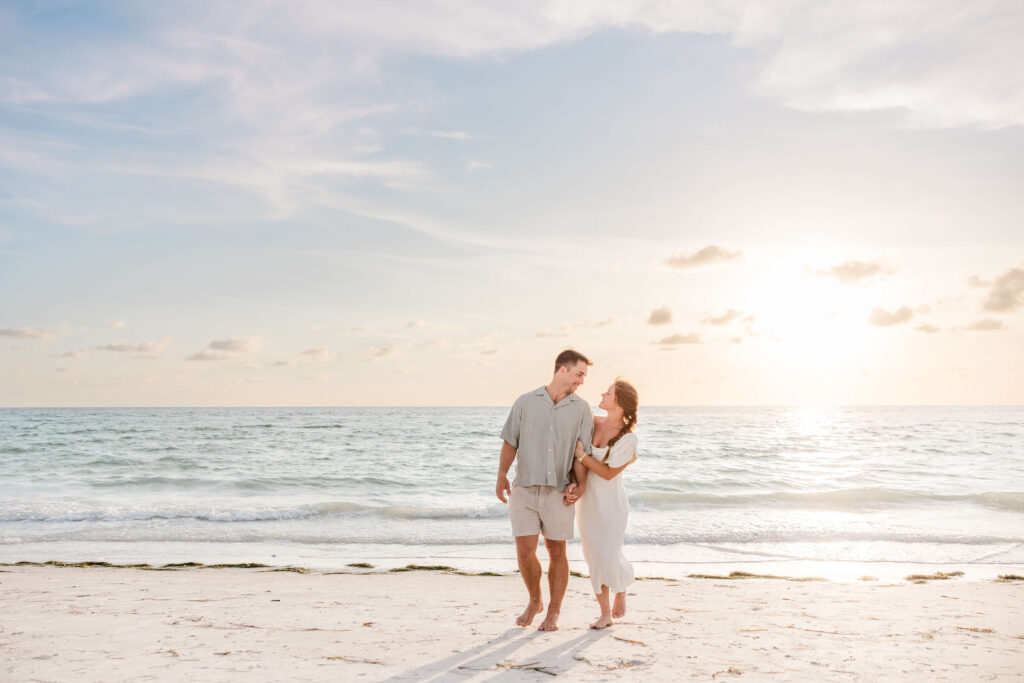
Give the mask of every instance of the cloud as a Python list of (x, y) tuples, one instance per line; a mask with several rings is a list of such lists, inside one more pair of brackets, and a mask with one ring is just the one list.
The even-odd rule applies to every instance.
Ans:
[(983, 279), (976, 275), (969, 276), (967, 281), (969, 286), (974, 287), (986, 287), (992, 283)]
[(39, 328), (25, 327), (16, 329), (12, 328), (0, 328), (0, 337), (10, 337), (18, 339), (53, 339), (61, 333), (56, 330), (47, 328)]
[(441, 130), (430, 130), (406, 129), (399, 132), (407, 135), (411, 135), (446, 139), (463, 141), (468, 140), (477, 139), (477, 136), (472, 135), (464, 131), (454, 130), (449, 131)]
[(885, 327), (903, 324), (911, 320), (913, 316), (913, 310), (905, 305), (896, 310), (891, 312), (879, 307), (873, 307), (868, 323), (874, 326)]
[(308, 373), (310, 374), (303, 375), (302, 379), (307, 381), (322, 382), (328, 381), (333, 379), (333, 375), (322, 373)]
[(613, 324), (615, 320), (614, 317), (608, 316), (608, 317), (596, 319), (592, 318), (583, 319), (572, 324), (574, 327), (592, 329), (597, 329), (609, 326)]
[(487, 162), (472, 160), (467, 163), (466, 167), (469, 172), (473, 172), (479, 170), (490, 168), (492, 168), (492, 164)]
[(991, 288), (982, 306), (985, 311), (1002, 313), (1014, 311), (1024, 306), (1024, 268), (1011, 268), (1004, 273), (996, 277), (991, 284)]
[(499, 348), (490, 348), (488, 349), (484, 349), (480, 351), (480, 355), (491, 356), (495, 355), (499, 353)]
[(364, 358), (366, 361), (370, 362), (396, 354), (398, 350), (398, 344), (385, 347), (370, 347), (365, 351)]
[(186, 357), (185, 360), (190, 361), (221, 361), (233, 359), (235, 356), (230, 353), (214, 351), (209, 349), (204, 349), (196, 353)]
[(614, 317), (609, 316), (604, 318), (585, 318), (577, 321), (564, 323), (554, 330), (546, 330), (535, 333), (535, 338), (564, 338), (569, 336), (574, 329), (598, 329), (612, 325), (615, 321)]
[(87, 356), (89, 349), (74, 349), (76, 350), (71, 350), (58, 354), (54, 354), (50, 357), (59, 358), (79, 358)]
[(124, 321), (115, 321), (107, 324), (106, 327), (113, 329), (124, 329), (128, 324)]
[(1002, 321), (990, 318), (983, 318), (985, 319), (980, 319), (962, 328), (963, 329), (969, 331), (994, 331), (1004, 329)]
[(129, 342), (118, 341), (105, 345), (94, 347), (99, 350), (121, 353), (125, 353), (148, 354), (150, 357), (161, 353), (166, 345), (172, 340), (169, 337), (156, 341), (127, 343)]
[(406, 323), (405, 327), (412, 329), (420, 329), (425, 328), (428, 326), (426, 322), (422, 320), (414, 320)]
[(836, 277), (841, 284), (854, 284), (878, 276), (890, 274), (894, 272), (890, 267), (880, 261), (867, 262), (854, 260), (845, 262), (828, 268), (815, 271), (815, 275), (822, 277)]
[(916, 327), (915, 331), (923, 332), (929, 334), (933, 334), (940, 331), (940, 328), (925, 323)]
[(305, 357), (314, 362), (321, 363), (325, 363), (333, 361), (336, 354), (327, 347), (315, 347), (305, 349), (300, 352), (300, 355)]
[(699, 344), (703, 343), (699, 334), (698, 333), (684, 334), (675, 334), (665, 337), (653, 343), (662, 346), (671, 346), (693, 344)]
[(742, 255), (742, 251), (731, 251), (716, 245), (710, 245), (692, 253), (679, 252), (668, 257), (665, 262), (669, 266), (682, 269), (689, 268), (696, 268), (738, 261)]
[(672, 321), (672, 313), (670, 308), (663, 306), (652, 310), (647, 320), (647, 324), (652, 325), (661, 325), (670, 324)]
[(719, 326), (724, 326), (743, 316), (744, 312), (729, 308), (726, 312), (719, 316), (715, 316), (708, 314), (703, 317), (700, 322), (702, 324), (707, 324)]
[(276, 367), (291, 367), (297, 365), (297, 361), (294, 359), (286, 359), (288, 360), (275, 361), (272, 365)]
[(233, 353), (250, 353), (262, 351), (262, 340), (258, 337), (252, 335), (247, 337), (236, 337), (220, 340), (214, 340), (210, 342), (207, 347), (209, 350), (220, 351), (225, 351)]
[(570, 333), (570, 329), (568, 325), (563, 325), (557, 329), (537, 332), (534, 336), (537, 338), (563, 338), (568, 337)]

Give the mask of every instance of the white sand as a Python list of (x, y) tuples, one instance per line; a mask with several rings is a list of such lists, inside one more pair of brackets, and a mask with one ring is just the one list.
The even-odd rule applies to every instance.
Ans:
[(1024, 677), (1024, 585), (971, 578), (915, 584), (796, 582), (769, 579), (640, 581), (629, 590), (629, 614), (611, 629), (595, 632), (586, 627), (597, 613), (587, 579), (572, 578), (557, 633), (543, 633), (510, 625), (525, 601), (525, 590), (517, 576), (481, 577), (428, 572), (356, 575), (275, 573), (237, 569), (198, 569), (170, 572), (102, 568), (5, 567), (0, 575), (0, 680), (248, 680), (551, 680), (551, 673), (568, 680), (729, 680), (752, 681), (995, 680)]

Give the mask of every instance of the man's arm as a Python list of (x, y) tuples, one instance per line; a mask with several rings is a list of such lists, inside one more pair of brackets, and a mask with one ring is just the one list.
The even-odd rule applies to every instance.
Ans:
[(508, 502), (506, 495), (510, 495), (511, 490), (507, 474), (517, 454), (517, 448), (503, 440), (499, 461), (497, 480), (495, 491), (496, 495), (501, 502), (506, 503)]
[(522, 420), (522, 396), (512, 406), (501, 433), (503, 441), (500, 455), (495, 494), (502, 503), (508, 503), (507, 496), (512, 492), (507, 476), (509, 470), (517, 454)]

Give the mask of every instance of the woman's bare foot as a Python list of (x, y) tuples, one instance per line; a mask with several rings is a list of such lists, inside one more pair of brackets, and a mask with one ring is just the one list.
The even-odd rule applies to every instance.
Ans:
[(537, 629), (541, 631), (553, 631), (558, 630), (558, 624), (559, 612), (552, 612), (549, 610), (541, 624)]
[(598, 630), (606, 628), (614, 623), (612, 619), (611, 615), (602, 614), (595, 622), (590, 625), (590, 629), (596, 629)]
[(624, 617), (626, 614), (626, 596), (625, 592), (620, 592), (615, 595), (615, 598), (612, 613), (612, 617), (618, 619)]
[(543, 611), (544, 607), (542, 601), (531, 601), (524, 611), (516, 620), (516, 626), (525, 627), (530, 625), (534, 619), (536, 615)]

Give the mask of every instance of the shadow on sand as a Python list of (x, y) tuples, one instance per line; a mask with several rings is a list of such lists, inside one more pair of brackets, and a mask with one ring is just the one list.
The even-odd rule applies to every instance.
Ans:
[(499, 667), (498, 663), (503, 662), (515, 651), (539, 638), (557, 637), (559, 632), (552, 634), (531, 629), (513, 628), (483, 644), (470, 650), (462, 651), (386, 679), (386, 683), (396, 683), (400, 681), (453, 680), (459, 679), (464, 680), (490, 671), (495, 675), (485, 678), (495, 678), (509, 676), (520, 678), (530, 674), (544, 678), (543, 674), (556, 675), (563, 674), (579, 663), (575, 656), (606, 635), (608, 631), (589, 630), (585, 633), (567, 641), (559, 642), (544, 651), (531, 655), (520, 663), (508, 663), (506, 668)]

